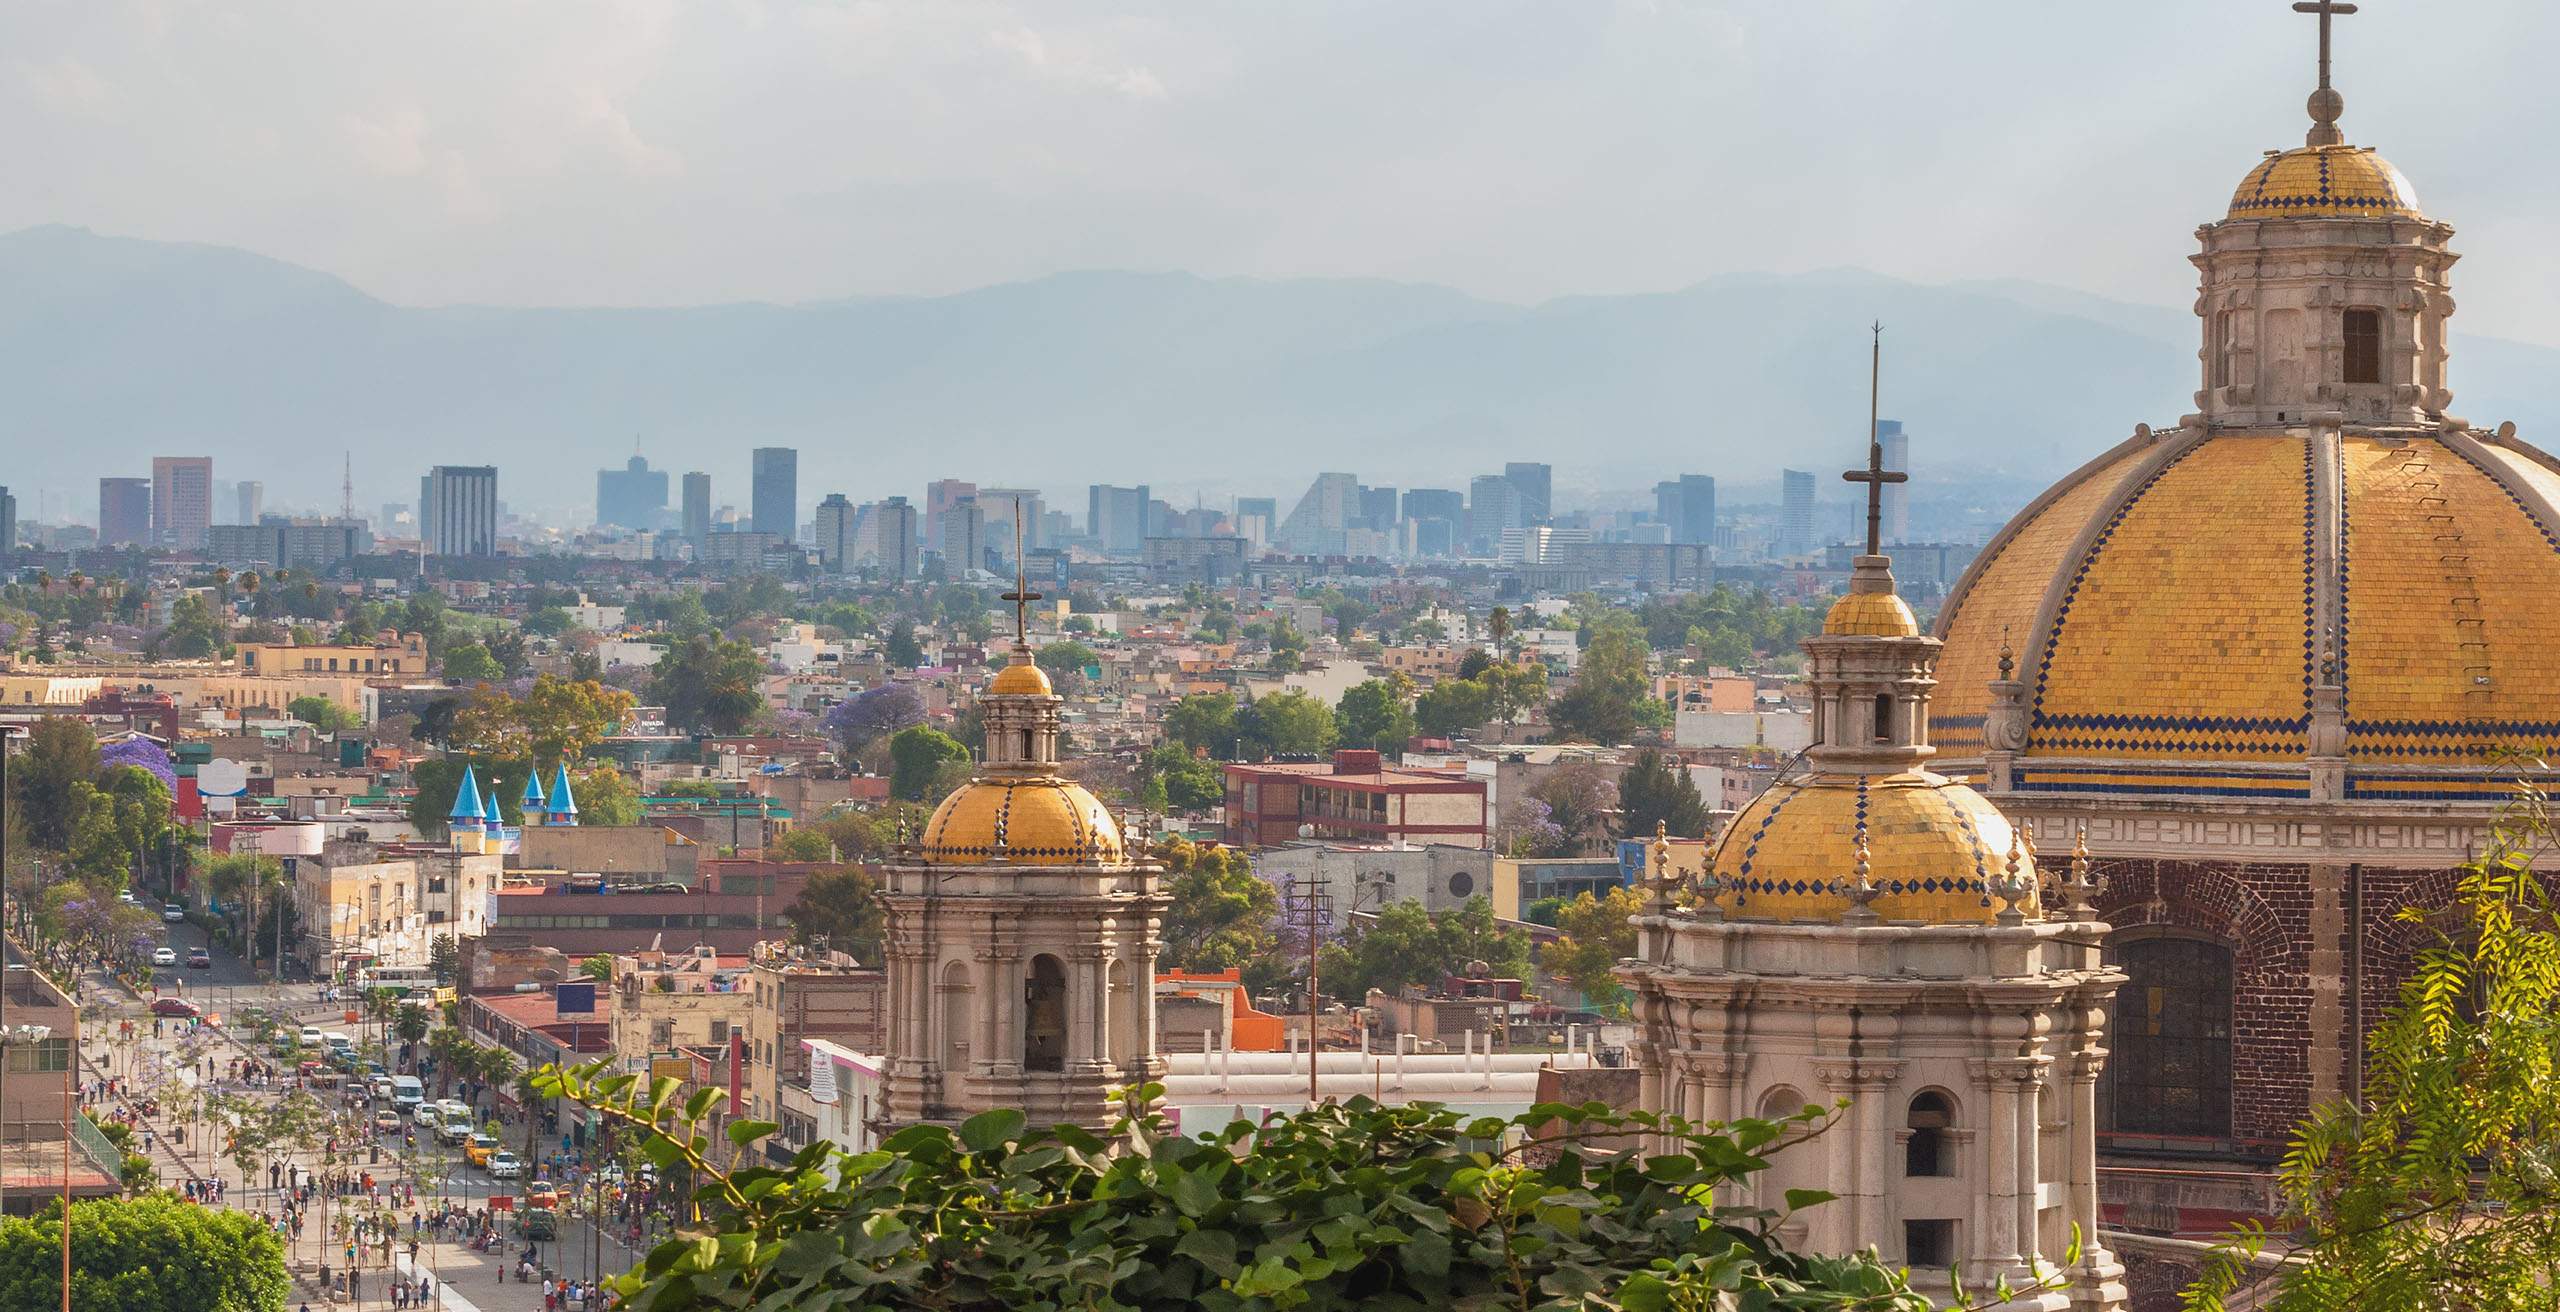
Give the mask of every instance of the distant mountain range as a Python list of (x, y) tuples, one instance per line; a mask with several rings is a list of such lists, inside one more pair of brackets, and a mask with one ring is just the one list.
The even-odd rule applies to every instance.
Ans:
[[(1708, 472), (1748, 487), (1785, 465), (1834, 469), (1858, 458), (1866, 416), (1867, 323), (1886, 322), (1885, 413), (1907, 421), (1921, 480), (2046, 480), (2147, 422), (2164, 426), (2192, 407), (2195, 319), (2181, 310), (2131, 305), (2024, 281), (1925, 286), (1858, 271), (1722, 276), (1676, 292), (1503, 305), (1440, 287), (1371, 280), (1203, 278), (1181, 273), (1077, 272), (943, 296), (647, 309), (407, 308), (384, 303), (334, 277), (234, 249), (114, 238), (54, 225), (0, 236), (0, 482), (87, 497), (101, 473), (146, 471), (152, 454), (212, 454), (219, 476), (264, 478), (271, 501), (334, 504), (341, 451), (353, 450), (361, 506), (410, 498), (429, 463), (497, 463), (505, 500), (558, 511), (589, 503), (595, 470), (643, 451), (660, 468), (710, 470), (717, 502), (745, 505), (749, 447), (798, 446), (803, 506), (830, 490), (869, 500), (945, 476), (1050, 488), (1081, 510), (1081, 487), (1095, 481), (1279, 495), (1284, 510), (1318, 470), (1352, 470), (1371, 483), (1455, 487), (1508, 459), (1550, 459), (1559, 490), (1642, 487), (1675, 472)], [(2458, 335), (2453, 363), (2461, 413), (2548, 440), (2558, 426), (2536, 383), (2560, 373), (2560, 350)], [(2163, 269), (2163, 293), (2181, 291), (2182, 269)]]

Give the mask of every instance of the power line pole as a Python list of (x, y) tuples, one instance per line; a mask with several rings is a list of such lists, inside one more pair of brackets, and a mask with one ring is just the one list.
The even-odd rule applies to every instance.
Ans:
[(1318, 1058), (1320, 1047), (1317, 1028), (1319, 987), (1318, 956), (1323, 920), (1330, 917), (1331, 899), (1326, 889), (1329, 883), (1320, 874), (1308, 879), (1308, 890), (1303, 899), (1307, 919), (1306, 934), (1307, 972), (1305, 996), (1309, 1103), (1312, 1108), (1320, 1102), (1318, 1087)]

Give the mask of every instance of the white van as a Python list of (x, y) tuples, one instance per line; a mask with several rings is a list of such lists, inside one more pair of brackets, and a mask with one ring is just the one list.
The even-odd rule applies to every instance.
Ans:
[(404, 1113), (411, 1113), (424, 1102), (422, 1081), (414, 1075), (398, 1075), (391, 1078), (390, 1087), (392, 1105), (394, 1109)]

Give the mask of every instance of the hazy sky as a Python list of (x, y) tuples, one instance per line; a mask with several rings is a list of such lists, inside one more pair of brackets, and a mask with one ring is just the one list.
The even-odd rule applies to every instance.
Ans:
[[(2187, 304), (2193, 236), (2263, 149), (2300, 144), (2316, 26), (2280, 0), (1959, 0), (1919, 3), (1843, 0), (1167, 0), (1160, 4), (703, 0), (698, 3), (24, 0), (0, 8), (0, 229), (62, 221), (117, 234), (237, 245), (330, 271), (400, 303), (650, 304), (942, 291), (1077, 267), (1183, 268), (1211, 275), (1368, 275), (1438, 282), (1505, 299), (1673, 288), (1721, 271), (1857, 265), (1919, 280), (2021, 276), (2157, 304)], [(2428, 211), (2459, 226), (2461, 328), (2560, 344), (2545, 290), (2554, 274), (2554, 6), (2522, 0), (2369, 0), (2338, 28), (2349, 139), (2381, 148), (2411, 176)]]

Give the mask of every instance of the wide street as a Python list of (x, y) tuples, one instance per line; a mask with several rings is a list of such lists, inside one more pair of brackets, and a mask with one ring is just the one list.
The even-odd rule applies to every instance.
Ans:
[[(282, 1200), (263, 1169), (247, 1181), (219, 1152), (218, 1135), (201, 1132), (191, 1097), (170, 1090), (203, 1090), (264, 1100), (281, 1095), (230, 1078), (232, 1063), (245, 1058), (277, 1062), (240, 1024), (245, 1013), (261, 1009), (281, 1020), (367, 1037), (342, 1006), (324, 1001), (317, 985), (260, 983), (236, 957), (208, 943), (204, 929), (184, 923), (163, 925), (181, 963), (197, 946), (209, 949), (210, 968), (163, 967), (156, 971), (156, 986), (222, 1019), (220, 1027), (164, 1019), (155, 1030), (148, 1003), (99, 971), (83, 976), (84, 1081), (121, 1076), (138, 1099), (158, 1092), (159, 1112), (141, 1121), (151, 1132), (151, 1157), (164, 1187), (219, 1178), (226, 1191), (221, 1205), (263, 1216), (275, 1216)], [(438, 1293), (426, 1307), (526, 1312), (542, 1307), (540, 1285), (514, 1279), (516, 1260), (528, 1246), (502, 1213), (497, 1251), (483, 1253), (451, 1237), (437, 1242), (422, 1232), (413, 1268), (408, 1253), (412, 1216), (432, 1214), (448, 1203), (478, 1211), (494, 1196), (513, 1198), (525, 1182), (498, 1180), (425, 1134), (405, 1146), (403, 1133), (372, 1130), (373, 1106), (350, 1107), (340, 1087), (313, 1090), (342, 1120), (332, 1141), (284, 1158), (297, 1171), (372, 1177), (384, 1194), (378, 1211), (392, 1219), (398, 1236), (387, 1257), (414, 1288), (418, 1271), (428, 1275)], [(297, 1306), (391, 1308), (385, 1253), (379, 1245), (359, 1256), (360, 1300), (349, 1298), (342, 1278), (326, 1291), (317, 1284), (321, 1266), (344, 1271), (348, 1246), (332, 1233), (347, 1217), (377, 1210), (365, 1195), (322, 1198), (315, 1194), (301, 1238), (289, 1246)], [(537, 1245), (539, 1264), (557, 1276), (585, 1280), (626, 1269), (634, 1259), (614, 1221), (598, 1230), (584, 1215), (590, 1200), (572, 1195), (565, 1203), (556, 1240)], [(520, 1154), (526, 1151), (524, 1122), (508, 1122), (500, 1142)], [(101, 1119), (120, 1104), (110, 1097), (92, 1104)], [(278, 1087), (292, 1074), (290, 1064), (279, 1062)], [(399, 1207), (390, 1206), (394, 1188), (404, 1190)]]

